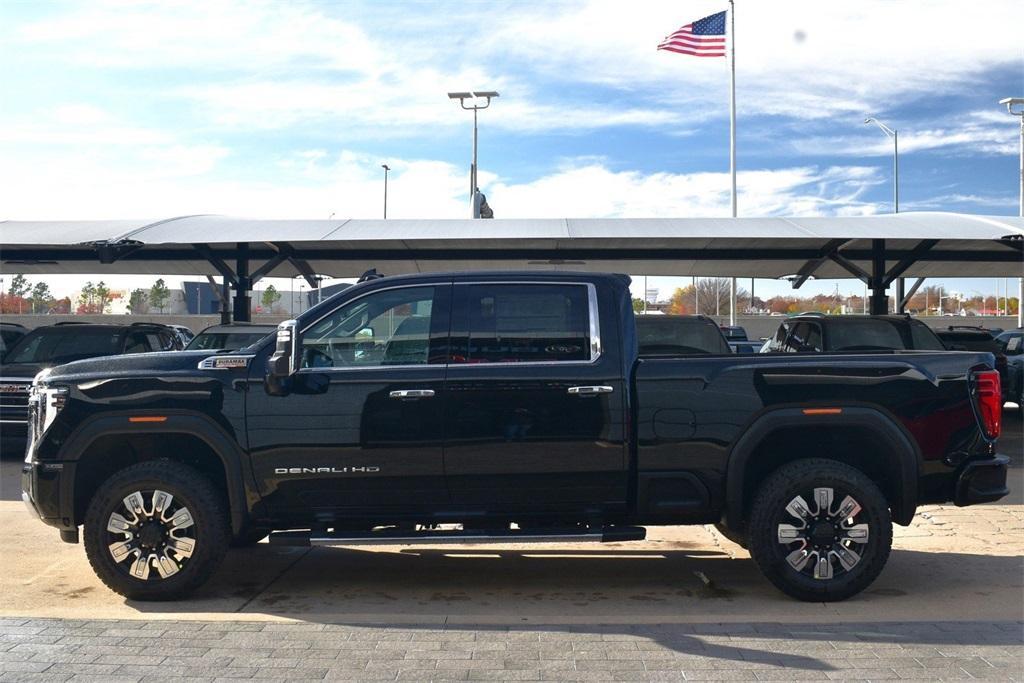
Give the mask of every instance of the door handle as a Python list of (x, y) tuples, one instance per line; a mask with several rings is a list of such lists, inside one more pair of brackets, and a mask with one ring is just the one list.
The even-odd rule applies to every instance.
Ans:
[(610, 386), (604, 385), (596, 385), (592, 386), (574, 386), (568, 388), (567, 393), (573, 395), (591, 395), (612, 393), (614, 389)]
[(435, 390), (425, 389), (415, 389), (413, 390), (396, 390), (389, 393), (390, 398), (396, 398), (400, 399), (409, 398), (427, 398), (435, 396)]

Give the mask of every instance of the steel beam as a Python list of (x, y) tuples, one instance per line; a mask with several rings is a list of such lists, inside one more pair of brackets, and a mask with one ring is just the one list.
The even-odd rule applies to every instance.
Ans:
[(884, 279), (884, 283), (886, 287), (903, 274), (908, 268), (921, 259), (922, 256), (938, 244), (939, 240), (924, 240), (911, 249), (909, 253), (901, 257), (899, 261), (890, 269), (885, 274)]
[(903, 313), (906, 306), (927, 278), (917, 278), (917, 279), (908, 292), (905, 293), (899, 302), (899, 311)]
[(797, 276), (792, 283), (792, 288), (797, 289), (805, 283), (821, 265), (828, 261), (831, 254), (837, 253), (840, 247), (850, 241), (840, 238), (835, 240), (831, 240), (822, 248), (818, 257), (808, 260), (802, 268), (798, 271)]

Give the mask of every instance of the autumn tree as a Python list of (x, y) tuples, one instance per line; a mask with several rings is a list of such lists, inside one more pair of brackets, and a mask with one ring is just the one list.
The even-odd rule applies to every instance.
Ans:
[(164, 280), (161, 278), (154, 283), (149, 292), (149, 303), (156, 308), (162, 313), (170, 298), (170, 291), (167, 287)]
[(31, 306), (31, 311), (34, 313), (46, 312), (50, 307), (54, 300), (54, 298), (47, 283), (40, 281), (33, 286), (29, 299)]
[(137, 288), (130, 293), (129, 300), (127, 307), (130, 313), (135, 314), (143, 314), (149, 311), (149, 294), (145, 289)]
[(277, 291), (273, 284), (268, 284), (261, 296), (261, 302), (268, 312), (273, 312), (275, 306), (282, 297), (281, 293)]

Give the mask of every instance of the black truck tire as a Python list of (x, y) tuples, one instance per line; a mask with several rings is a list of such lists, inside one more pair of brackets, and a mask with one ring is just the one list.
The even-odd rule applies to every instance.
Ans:
[(784, 465), (770, 475), (761, 485), (754, 500), (747, 529), (750, 554), (766, 577), (783, 592), (800, 600), (826, 602), (843, 600), (857, 594), (873, 582), (881, 572), (889, 556), (892, 542), (892, 522), (887, 500), (877, 485), (861, 471), (842, 463), (824, 459), (806, 459)]
[(232, 539), (224, 498), (206, 477), (185, 464), (166, 460), (155, 460), (137, 464), (119, 471), (101, 485), (91, 500), (84, 520), (84, 544), (89, 561), (97, 575), (112, 590), (130, 599), (155, 601), (176, 599), (186, 595), (210, 578), (224, 557)]

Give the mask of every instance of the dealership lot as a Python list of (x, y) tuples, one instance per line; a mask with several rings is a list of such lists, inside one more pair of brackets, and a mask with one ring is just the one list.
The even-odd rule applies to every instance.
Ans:
[(1022, 579), (1024, 575), (1024, 478), (1020, 413), (1009, 411), (1000, 448), (1014, 459), (1010, 499), (978, 507), (926, 506), (910, 528), (897, 527), (893, 555), (882, 577), (864, 594), (841, 604), (805, 604), (784, 597), (763, 580), (746, 553), (707, 527), (652, 528), (648, 541), (630, 544), (350, 549), (257, 547), (233, 551), (215, 579), (190, 600), (173, 603), (132, 603), (110, 592), (95, 578), (80, 546), (67, 545), (26, 513), (19, 499), (19, 458), (9, 454), (3, 460), (0, 512), (0, 670), (3, 680), (66, 680), (73, 675), (136, 680), (150, 676), (383, 679), (544, 679), (674, 680), (706, 678), (1024, 678)]

